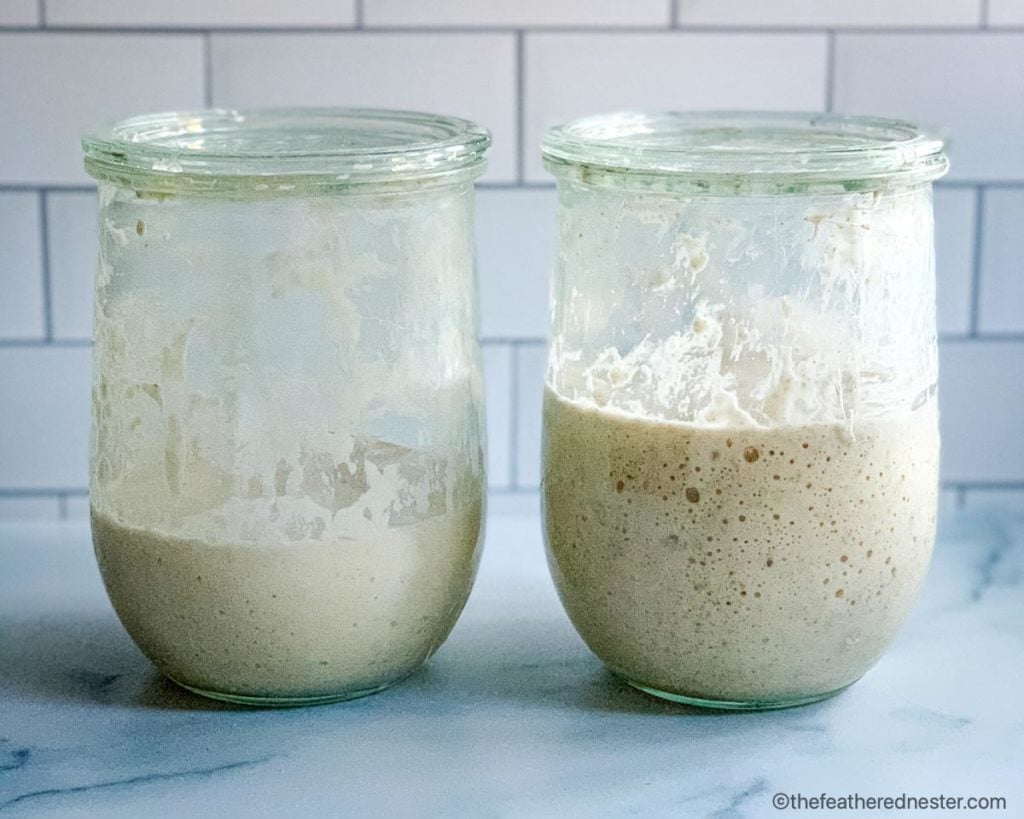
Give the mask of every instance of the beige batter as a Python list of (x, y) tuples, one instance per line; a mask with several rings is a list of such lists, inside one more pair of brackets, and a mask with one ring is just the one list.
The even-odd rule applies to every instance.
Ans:
[(453, 626), (469, 594), (478, 561), (482, 502), (478, 496), (466, 499), (463, 506), (409, 525), (382, 528), (377, 537), (308, 539), (272, 546), (188, 540), (122, 525), (93, 509), (92, 526), (98, 562), (111, 600), (126, 629), (150, 659), (175, 681), (209, 692), (268, 700), (329, 698), (370, 692), (410, 674), (440, 646)]
[(937, 495), (938, 429), (933, 400), (911, 414), (849, 425), (815, 424), (761, 428), (707, 428), (644, 418), (564, 400), (549, 389), (545, 397), (544, 492), (549, 561), (566, 610), (587, 644), (609, 667), (632, 681), (667, 693), (721, 701), (783, 702), (832, 692), (858, 679), (888, 646), (913, 602), (927, 568), (933, 544)]

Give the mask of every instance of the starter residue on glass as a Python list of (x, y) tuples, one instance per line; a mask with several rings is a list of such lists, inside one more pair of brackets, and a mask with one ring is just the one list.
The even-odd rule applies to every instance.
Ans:
[[(934, 536), (938, 462), (933, 303), (930, 271), (930, 197), (924, 189), (883, 199), (872, 194), (788, 200), (689, 201), (630, 194), (579, 194), (563, 190), (561, 260), (573, 288), (560, 294), (547, 380), (543, 480), (549, 555), (556, 584), (574, 625), (596, 654), (628, 680), (661, 692), (716, 701), (779, 703), (827, 694), (853, 682), (882, 654), (912, 604), (927, 568)], [(619, 265), (633, 244), (638, 258), (661, 260), (635, 271), (625, 289)]]
[(242, 209), (232, 201), (141, 197), (103, 185), (104, 215), (96, 324), (92, 502), (94, 538), (105, 583), (121, 619), (144, 651), (172, 678), (199, 689), (235, 695), (299, 699), (371, 690), (408, 674), (442, 643), (468, 596), (479, 554), (484, 485), (471, 277), (451, 276), (472, 263), (471, 243), (451, 225), (464, 223), (456, 209), (469, 207), (465, 197), (434, 193), (418, 197), (269, 199)]
[[(855, 420), (887, 414), (909, 394), (920, 405), (934, 389), (937, 365), (933, 355), (923, 359), (921, 339), (934, 333), (933, 295), (922, 287), (922, 275), (889, 273), (931, 261), (931, 248), (921, 245), (921, 236), (930, 236), (931, 198), (919, 191), (915, 196), (881, 198), (875, 193), (849, 195), (841, 207), (826, 199), (803, 210), (798, 218), (765, 205), (760, 219), (732, 216), (724, 199), (720, 207), (638, 195), (620, 209), (617, 242), (664, 246), (662, 267), (641, 269), (633, 276), (632, 291), (609, 294), (602, 278), (601, 242), (585, 243), (594, 205), (582, 199), (563, 214), (562, 230), (575, 236), (560, 264), (592, 270), (592, 291), (580, 292), (578, 276), (572, 292), (563, 295), (566, 333), (554, 340), (547, 381), (564, 397), (612, 412), (717, 428), (732, 426), (760, 427), (827, 422), (850, 424)], [(617, 345), (600, 347), (593, 344), (607, 325), (631, 328)], [(813, 284), (794, 296), (787, 286), (786, 277), (805, 276), (813, 270)]]

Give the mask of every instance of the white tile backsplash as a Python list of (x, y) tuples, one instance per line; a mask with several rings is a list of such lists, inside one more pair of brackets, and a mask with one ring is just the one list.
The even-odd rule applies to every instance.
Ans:
[(964, 504), (964, 510), (971, 512), (996, 510), (1024, 517), (1024, 489), (1006, 489), (972, 488), (965, 491)]
[(486, 0), (474, 3), (463, 0), (363, 0), (365, 24), (372, 26), (570, 26), (664, 26), (669, 22), (671, 0), (558, 0)]
[(40, 0), (0, 0), (0, 26), (34, 26), (40, 23)]
[(47, 196), (47, 210), (53, 334), (56, 339), (89, 339), (92, 335), (92, 318), (93, 286), (98, 252), (97, 229), (97, 194), (92, 191), (78, 192), (50, 192)]
[(977, 194), (972, 188), (936, 188), (934, 199), (937, 294), (937, 320), (939, 332), (943, 334), (967, 334), (970, 330), (971, 296), (975, 246), (975, 217)]
[(277, 26), (288, 27), (350, 26), (355, 22), (356, 0), (223, 0), (175, 0), (171, 3), (166, 0), (46, 0), (48, 25), (111, 27), (207, 27), (228, 26), (245, 28)]
[(87, 520), (89, 517), (89, 498), (87, 494), (75, 494), (67, 497), (64, 505), (67, 520)]
[(40, 194), (33, 192), (0, 192), (0, 339), (41, 339), (45, 336), (44, 291), (40, 205)]
[[(992, 189), (985, 192), (983, 206), (985, 221), (982, 237), (981, 271), (979, 290), (979, 331), (994, 333), (1024, 333), (1024, 188), (1014, 189)], [(1024, 361), (1021, 370), (1024, 375)]]
[(540, 472), (540, 409), (548, 318), (548, 275), (554, 261), (555, 195), (539, 159), (539, 138), (544, 125), (574, 116), (625, 108), (821, 108), (899, 116), (946, 129), (952, 150), (952, 181), (935, 191), (938, 321), (942, 335), (943, 497), (978, 497), (983, 486), (1016, 500), (1024, 490), (1020, 372), (1024, 372), (1024, 135), (1024, 0), (653, 0), (434, 0), (294, 0), (288, 4), (266, 0), (45, 0), (25, 0), (0, 2), (0, 236), (0, 519), (18, 514), (86, 516), (85, 475), (90, 350), (92, 282), (95, 259), (95, 195), (83, 170), (79, 134), (108, 119), (160, 109), (201, 107), (206, 98), (225, 105), (360, 105), (424, 109), (471, 117), (495, 132), (490, 168), (477, 200), (477, 245), (489, 429), (489, 481), (498, 496), (535, 502)]
[(148, 111), (197, 108), (203, 105), (203, 55), (200, 35), (167, 35), (90, 33), (0, 32), (0, 123), (0, 184), (82, 184), (90, 181), (82, 166), (81, 134), (112, 119)]
[(477, 192), (476, 229), (483, 337), (546, 337), (548, 330), (548, 298), (549, 272), (554, 262), (554, 241), (556, 210), (555, 190), (484, 189)]
[(823, 109), (826, 97), (827, 37), (823, 34), (674, 33), (560, 33), (528, 35), (525, 53), (525, 162), (527, 179), (534, 181), (551, 180), (541, 163), (540, 140), (545, 127), (577, 116), (626, 109), (712, 109), (745, 108), (806, 110)]
[(56, 496), (16, 496), (12, 497), (0, 497), (0, 521), (9, 520), (57, 520), (60, 516), (60, 502)]
[(513, 34), (471, 33), (427, 35), (418, 33), (312, 34), (213, 34), (212, 41), (213, 98), (215, 105), (235, 107), (286, 105), (336, 105), (411, 109), (461, 116), (486, 124), (495, 134), (486, 179), (493, 181), (512, 181), (515, 177), (515, 42)]
[(836, 39), (834, 109), (846, 113), (866, 113), (904, 118), (947, 131), (951, 156), (951, 179), (989, 180), (1012, 179), (1024, 181), (1024, 33), (974, 33), (838, 34)]
[(488, 483), (491, 488), (507, 488), (510, 482), (511, 456), (510, 448), (512, 417), (511, 398), (512, 376), (512, 347), (505, 344), (483, 346), (483, 370), (484, 368), (488, 450), (487, 457)]
[(940, 397), (942, 441), (942, 475), (945, 482), (1006, 481), (1024, 482), (1024, 376), (1024, 342), (980, 341), (945, 342), (940, 351)]
[(542, 418), (542, 404), (547, 357), (546, 347), (542, 344), (530, 344), (519, 346), (517, 376), (518, 380), (517, 457), (516, 487), (521, 488), (533, 488), (539, 486), (541, 474), (540, 463)]
[(1024, 0), (988, 0), (988, 25), (993, 26), (1024, 26)]
[(91, 349), (84, 347), (0, 347), (0, 420), (0, 491), (14, 489), (56, 489), (84, 487), (87, 483), (88, 440), (90, 421)]
[(960, 26), (978, 24), (982, 0), (855, 0), (676, 0), (678, 21), (681, 26), (698, 24), (715, 25), (754, 25), (806, 27), (878, 26)]

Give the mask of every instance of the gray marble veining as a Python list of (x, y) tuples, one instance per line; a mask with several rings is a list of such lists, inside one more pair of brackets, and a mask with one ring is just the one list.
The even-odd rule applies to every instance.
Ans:
[(562, 613), (544, 564), (536, 515), (493, 515), (480, 579), (465, 613), (446, 646), (425, 668), (391, 691), (349, 703), (299, 710), (254, 710), (202, 701), (161, 678), (125, 636), (103, 594), (85, 526), (69, 524), (6, 524), (0, 528), (0, 816), (199, 815), (649, 816), (763, 817), (785, 815), (771, 806), (775, 793), (1000, 796), (1009, 800), (1005, 816), (1024, 815), (1024, 533), (1024, 509), (948, 514), (924, 595), (895, 646), (863, 680), (832, 701), (782, 712), (751, 714), (703, 712), (654, 700), (618, 682), (588, 653)]

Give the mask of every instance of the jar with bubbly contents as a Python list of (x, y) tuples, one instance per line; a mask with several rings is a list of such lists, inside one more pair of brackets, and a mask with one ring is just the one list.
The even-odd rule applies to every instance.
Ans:
[(443, 643), (467, 599), (478, 563), (485, 490), (481, 380), (473, 255), (473, 180), (482, 172), (489, 134), (467, 121), (423, 114), (361, 110), (207, 111), (131, 118), (85, 138), (86, 168), (100, 183), (100, 251), (95, 304), (91, 510), (95, 551), (107, 590), (122, 623), (146, 655), (171, 679), (201, 694), (225, 700), (268, 705), (323, 702), (370, 694), (412, 673)]
[(559, 215), (550, 348), (544, 404), (543, 499), (549, 564), (565, 608), (584, 641), (614, 672), (648, 693), (696, 705), (742, 709), (786, 707), (828, 697), (864, 675), (894, 638), (922, 583), (933, 547), (938, 480), (937, 367), (931, 182), (947, 170), (942, 144), (901, 121), (827, 115), (719, 114), (620, 114), (582, 119), (546, 132), (544, 162), (558, 180)]

